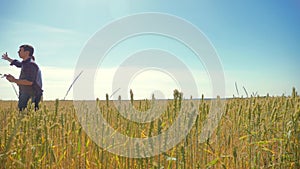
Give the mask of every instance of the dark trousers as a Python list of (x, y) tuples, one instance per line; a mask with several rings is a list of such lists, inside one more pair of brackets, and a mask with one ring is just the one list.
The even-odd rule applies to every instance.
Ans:
[(32, 103), (36, 104), (35, 105), (35, 110), (38, 110), (39, 108), (39, 103), (41, 100), (42, 94), (34, 96), (31, 95), (26, 93), (19, 93), (19, 98), (18, 105), (19, 111), (23, 111), (27, 106), (29, 99), (31, 99)]

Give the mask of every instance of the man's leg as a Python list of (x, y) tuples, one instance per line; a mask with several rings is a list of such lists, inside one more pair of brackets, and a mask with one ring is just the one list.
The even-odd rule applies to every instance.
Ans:
[(30, 100), (30, 95), (28, 94), (23, 93), (19, 93), (19, 98), (18, 105), (19, 111), (23, 111), (27, 106), (29, 98)]
[(32, 103), (33, 101), (35, 105), (35, 110), (36, 112), (39, 108), (39, 103), (41, 100), (42, 95), (36, 95), (38, 96), (34, 96), (32, 99)]

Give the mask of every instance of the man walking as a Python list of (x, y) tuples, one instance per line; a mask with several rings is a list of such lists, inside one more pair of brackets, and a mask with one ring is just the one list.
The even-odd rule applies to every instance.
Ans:
[(35, 103), (35, 109), (36, 111), (39, 107), (39, 103), (41, 99), (43, 91), (42, 88), (42, 83), (41, 72), (38, 66), (34, 61), (35, 60), (33, 55), (34, 51), (34, 48), (30, 45), (21, 45), (18, 52), (19, 56), (22, 60), (20, 63), (20, 61), (11, 59), (6, 53), (2, 55), (2, 59), (6, 60), (10, 62), (10, 65), (13, 65), (19, 68), (21, 68), (21, 72), (19, 78), (20, 79), (17, 79), (13, 76), (9, 74), (7, 76), (6, 74), (6, 79), (10, 82), (16, 83), (19, 87), (19, 96), (18, 107), (20, 111), (23, 111), (27, 106), (29, 100), (30, 98), (33, 103)]

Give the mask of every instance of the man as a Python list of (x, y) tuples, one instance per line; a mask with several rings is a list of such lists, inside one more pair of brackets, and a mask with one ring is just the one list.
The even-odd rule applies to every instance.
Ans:
[(39, 107), (38, 105), (41, 99), (43, 91), (42, 88), (42, 83), (41, 72), (38, 66), (34, 61), (34, 55), (33, 57), (34, 49), (32, 46), (28, 45), (21, 45), (18, 52), (19, 56), (22, 60), (22, 62), (15, 60), (11, 59), (6, 53), (2, 55), (2, 59), (6, 60), (10, 62), (10, 65), (13, 65), (19, 68), (21, 68), (21, 72), (19, 78), (20, 79), (17, 79), (13, 76), (9, 74), (10, 75), (6, 75), (6, 79), (10, 82), (16, 83), (19, 87), (19, 96), (18, 107), (20, 111), (23, 111), (27, 106), (28, 102), (30, 98), (33, 103), (35, 103), (35, 109), (36, 111)]

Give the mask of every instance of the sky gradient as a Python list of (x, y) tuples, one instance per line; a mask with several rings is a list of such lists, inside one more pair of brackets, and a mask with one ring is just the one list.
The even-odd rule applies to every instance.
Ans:
[[(1, 2), (0, 19), (1, 23), (0, 34), (0, 54), (7, 52), (11, 58), (18, 58), (17, 52), (19, 46), (25, 43), (32, 44), (35, 48), (35, 56), (43, 74), (44, 99), (49, 100), (58, 98), (62, 100), (74, 77), (74, 70), (82, 49), (89, 39), (104, 26), (121, 17), (144, 12), (159, 12), (174, 15), (186, 20), (194, 25), (205, 34), (217, 51), (224, 70), (226, 86), (226, 96), (230, 97), (237, 94), (234, 83), (238, 84), (240, 96), (245, 94), (242, 87), (246, 88), (249, 94), (256, 92), (260, 95), (290, 95), (293, 86), (299, 91), (300, 87), (299, 69), (300, 57), (300, 0), (276, 1), (267, 0), (263, 1), (256, 0), (242, 1), (237, 0), (223, 1), (209, 1), (189, 0), (185, 1), (169, 0), (162, 1), (156, 0), (147, 1), (127, 0), (119, 1), (89, 0), (68, 0), (64, 1), (54, 0), (49, 1), (27, 0), (5, 0)], [(169, 90), (165, 97), (170, 98), (174, 87), (176, 84), (159, 72), (152, 71), (133, 79), (131, 87), (135, 88), (137, 98), (149, 97), (151, 89), (151, 80), (156, 81), (163, 78), (159, 88), (164, 91)], [(141, 49), (154, 47), (158, 45), (181, 56), (183, 61), (188, 64), (193, 65), (193, 61), (185, 58), (189, 54), (179, 54), (185, 50), (179, 50), (178, 44), (160, 38), (161, 44), (155, 44), (155, 37), (146, 36), (130, 40), (118, 48), (122, 51), (132, 52)], [(104, 63), (104, 67), (95, 78), (95, 83), (103, 86), (94, 90), (100, 99), (105, 99), (105, 93), (113, 93), (110, 82), (114, 71), (122, 59), (118, 57), (117, 50)], [(190, 67), (199, 74), (199, 84), (202, 92), (205, 96), (210, 97), (211, 85), (203, 67)], [(4, 79), (0, 79), (0, 99), (7, 100), (16, 100), (17, 98), (10, 84)], [(5, 61), (0, 60), (0, 73), (10, 73), (17, 77), (20, 70), (12, 67)], [(148, 84), (147, 90), (140, 87)], [(66, 99), (72, 99), (72, 93)]]

